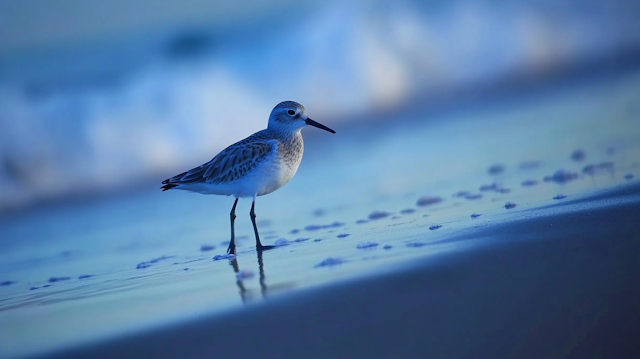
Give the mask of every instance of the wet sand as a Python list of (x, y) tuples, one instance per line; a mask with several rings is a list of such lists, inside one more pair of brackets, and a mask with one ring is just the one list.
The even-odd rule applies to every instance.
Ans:
[(479, 244), (470, 249), (448, 252), (413, 261), (393, 270), (305, 289), (233, 310), (97, 344), (69, 349), (43, 358), (380, 358), (639, 358), (640, 350), (637, 340), (640, 327), (640, 186), (635, 183), (589, 197), (529, 210), (519, 219), (478, 229), (447, 240), (458, 241), (473, 239)]

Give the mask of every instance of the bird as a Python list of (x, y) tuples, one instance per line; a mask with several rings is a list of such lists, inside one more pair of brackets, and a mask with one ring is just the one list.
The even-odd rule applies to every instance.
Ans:
[(176, 189), (203, 194), (231, 196), (236, 197), (230, 212), (231, 236), (227, 254), (236, 254), (235, 232), (234, 225), (236, 217), (235, 212), (239, 198), (253, 198), (250, 213), (258, 252), (274, 248), (274, 246), (265, 246), (261, 243), (256, 223), (255, 204), (257, 197), (269, 194), (280, 188), (293, 178), (301, 162), (304, 147), (301, 129), (307, 126), (312, 126), (336, 134), (334, 130), (311, 119), (302, 105), (294, 101), (284, 101), (276, 105), (270, 113), (267, 128), (229, 146), (206, 163), (162, 181), (161, 191)]

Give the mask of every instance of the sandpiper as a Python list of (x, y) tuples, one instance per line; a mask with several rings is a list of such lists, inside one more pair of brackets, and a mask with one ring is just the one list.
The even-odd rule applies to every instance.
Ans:
[(260, 251), (273, 248), (273, 246), (262, 246), (256, 225), (255, 204), (256, 197), (268, 194), (278, 189), (288, 182), (295, 174), (301, 161), (303, 153), (303, 139), (301, 133), (302, 128), (309, 125), (334, 133), (335, 131), (309, 118), (303, 106), (295, 101), (286, 101), (278, 104), (271, 112), (267, 128), (231, 145), (222, 151), (209, 162), (163, 181), (161, 190), (178, 189), (204, 194), (232, 196), (236, 197), (230, 213), (231, 239), (226, 253), (235, 254), (236, 248), (234, 226), (236, 206), (239, 198), (253, 197), (250, 214), (256, 241), (256, 249)]

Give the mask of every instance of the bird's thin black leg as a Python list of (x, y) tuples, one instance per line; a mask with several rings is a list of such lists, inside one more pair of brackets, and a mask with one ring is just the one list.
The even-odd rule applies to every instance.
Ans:
[(256, 217), (255, 210), (255, 197), (254, 199), (251, 208), (250, 215), (252, 222), (254, 230), (256, 241), (256, 248), (259, 252), (260, 251), (266, 250), (274, 248), (274, 246), (264, 246), (261, 244), (255, 219)]
[(230, 213), (231, 233), (231, 237), (229, 245), (227, 251), (228, 254), (235, 254), (236, 253), (235, 236), (234, 224), (236, 216), (235, 213), (236, 206), (238, 202), (238, 198), (236, 198)]

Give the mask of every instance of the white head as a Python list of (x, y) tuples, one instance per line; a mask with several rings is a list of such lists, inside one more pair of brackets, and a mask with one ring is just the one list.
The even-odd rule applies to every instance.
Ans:
[(299, 103), (292, 101), (285, 101), (278, 104), (272, 111), (269, 118), (268, 128), (278, 130), (283, 130), (289, 132), (295, 132), (308, 125), (322, 129), (332, 133), (336, 133), (333, 130), (309, 118), (304, 107)]

